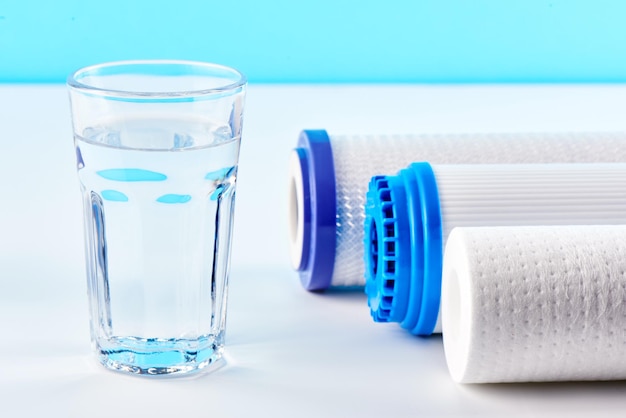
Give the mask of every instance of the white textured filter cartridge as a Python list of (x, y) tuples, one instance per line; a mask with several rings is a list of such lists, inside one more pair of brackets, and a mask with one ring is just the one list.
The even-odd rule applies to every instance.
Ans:
[(442, 296), (443, 339), (447, 363), (453, 379), (458, 382), (471, 383), (626, 379), (626, 362), (624, 356), (626, 342), (626, 226), (551, 226), (547, 227), (504, 227), (458, 228), (452, 232), (445, 251)]
[(626, 161), (626, 133), (526, 134), (512, 134), (368, 136), (330, 136), (324, 131), (307, 130), (301, 134), (297, 148), (293, 152), (290, 171), (291, 185), (290, 208), (291, 257), (294, 268), (298, 269), (303, 286), (311, 291), (334, 286), (364, 285), (363, 232), (365, 197), (371, 177), (375, 175), (393, 174), (414, 161), (461, 164), (470, 163), (616, 162)]
[(441, 290), (443, 250), (451, 230), (458, 227), (489, 226), (590, 225), (626, 224), (626, 163), (592, 163), (435, 165), (422, 162), (412, 164), (394, 176), (378, 176), (373, 178), (368, 193), (368, 204), (366, 210), (365, 234), (369, 242), (366, 246), (366, 291), (372, 317), (376, 322), (398, 322), (404, 328), (417, 335), (427, 335), (440, 331), (439, 311)]

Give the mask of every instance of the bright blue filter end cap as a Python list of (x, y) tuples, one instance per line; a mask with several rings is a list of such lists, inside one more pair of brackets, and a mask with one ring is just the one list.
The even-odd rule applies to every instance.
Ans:
[(376, 176), (371, 179), (366, 196), (364, 233), (365, 275), (365, 289), (372, 318), (377, 322), (400, 322), (405, 317), (409, 298), (409, 281), (411, 265), (411, 249), (408, 223), (406, 193), (401, 184), (397, 184), (399, 179), (394, 176)]
[(393, 176), (377, 176), (372, 178), (367, 194), (365, 221), (365, 256), (366, 292), (372, 316), (376, 322), (398, 322), (404, 328), (417, 335), (431, 335), (437, 323), (441, 293), (441, 273), (443, 257), (441, 215), (438, 190), (432, 167), (427, 163), (415, 163)]

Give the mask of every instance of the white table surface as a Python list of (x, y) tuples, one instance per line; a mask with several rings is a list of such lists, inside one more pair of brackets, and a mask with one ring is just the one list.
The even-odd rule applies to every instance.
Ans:
[(364, 294), (356, 292), (307, 293), (289, 265), (287, 241), (287, 160), (301, 129), (325, 128), (331, 133), (520, 132), (539, 131), (613, 131), (626, 129), (626, 86), (301, 86), (253, 85), (249, 87), (239, 175), (227, 339), (226, 365), (211, 373), (183, 379), (149, 379), (108, 372), (95, 362), (90, 351), (86, 289), (83, 262), (81, 204), (75, 170), (68, 102), (64, 86), (0, 85), (0, 386), (0, 417), (279, 417), (548, 416), (553, 417), (626, 416), (626, 382), (523, 384), (461, 386), (452, 382), (447, 372), (441, 338), (414, 338), (395, 324), (377, 324), (371, 321)]

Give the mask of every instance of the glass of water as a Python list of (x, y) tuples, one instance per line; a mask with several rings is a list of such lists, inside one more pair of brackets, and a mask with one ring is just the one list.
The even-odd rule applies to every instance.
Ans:
[(81, 69), (68, 78), (78, 175), (83, 198), (86, 265), (90, 309), (91, 339), (100, 362), (108, 368), (129, 373), (148, 375), (185, 374), (205, 368), (221, 358), (224, 342), (232, 225), (246, 83), (245, 77), (236, 70), (215, 64), (181, 61), (130, 61), (103, 64)]

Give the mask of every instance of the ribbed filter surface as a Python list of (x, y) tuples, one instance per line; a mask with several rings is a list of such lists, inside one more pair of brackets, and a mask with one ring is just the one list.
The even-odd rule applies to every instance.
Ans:
[(454, 380), (466, 383), (626, 379), (626, 362), (623, 357), (626, 341), (626, 226), (546, 226), (542, 227), (505, 227), (459, 228), (450, 237), (445, 255), (442, 293), (443, 338), (447, 363)]
[(470, 164), (480, 163), (577, 162), (615, 162), (626, 161), (626, 133), (550, 134), (501, 134), (457, 135), (357, 136), (329, 136), (334, 160), (337, 201), (336, 228), (336, 254), (331, 286), (364, 285), (363, 241), (364, 207), (369, 180), (375, 175), (391, 175), (413, 162), (426, 161), (433, 163)]
[(454, 227), (490, 226), (626, 224), (626, 164), (619, 163), (607, 164), (556, 164), (478, 165), (438, 165), (433, 167), (438, 186), (443, 225), (444, 243)]

